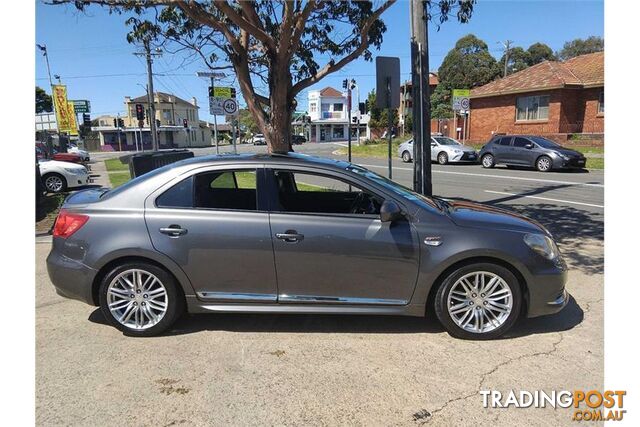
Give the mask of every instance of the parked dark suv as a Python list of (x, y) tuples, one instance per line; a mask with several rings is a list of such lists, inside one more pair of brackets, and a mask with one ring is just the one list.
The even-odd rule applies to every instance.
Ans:
[(483, 167), (491, 168), (498, 164), (533, 167), (542, 172), (547, 172), (553, 169), (571, 169), (584, 168), (587, 160), (582, 153), (561, 146), (555, 142), (539, 136), (523, 135), (499, 135), (492, 138), (480, 151), (480, 156)]

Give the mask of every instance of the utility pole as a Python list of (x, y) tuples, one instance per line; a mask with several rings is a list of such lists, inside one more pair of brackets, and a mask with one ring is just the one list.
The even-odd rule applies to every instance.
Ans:
[(509, 40), (504, 41), (506, 42), (498, 42), (500, 43), (504, 46), (505, 50), (505, 54), (504, 69), (503, 77), (506, 77), (508, 73), (508, 64), (510, 48), (513, 41)]
[[(54, 116), (54, 121), (57, 129), (59, 133), (57, 119), (56, 105), (54, 97), (53, 83), (51, 73), (47, 47), (45, 44), (41, 45), (37, 43), (37, 46), (42, 53), (45, 58), (50, 86), (52, 100), (52, 104)], [(47, 154), (51, 157), (53, 153), (53, 148), (50, 135), (46, 139)]]
[(147, 74), (148, 80), (147, 89), (147, 93), (150, 115), (149, 120), (152, 142), (152, 151), (158, 151), (159, 146), (158, 141), (158, 135), (156, 131), (156, 115), (154, 93), (153, 84), (152, 57), (162, 55), (158, 48), (157, 52), (151, 53), (150, 40), (146, 40), (143, 42), (144, 52), (136, 52), (135, 55), (145, 57), (147, 65)]
[[(219, 154), (219, 145), (218, 141), (217, 124), (217, 115), (213, 113), (214, 127), (214, 137), (216, 150), (216, 154)], [(211, 76), (210, 80), (211, 84), (212, 92), (216, 93), (215, 92), (215, 77)]]
[(431, 148), (430, 141), (431, 130), (430, 119), (429, 60), (428, 61), (427, 2), (420, 0), (411, 0), (410, 6), (411, 24), (411, 52), (413, 121), (414, 153), (414, 191), (428, 196), (432, 195), (431, 159), (430, 152)]

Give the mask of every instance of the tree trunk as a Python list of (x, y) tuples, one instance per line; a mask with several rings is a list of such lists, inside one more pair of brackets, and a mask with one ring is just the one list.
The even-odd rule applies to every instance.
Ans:
[(292, 80), (289, 68), (289, 64), (285, 61), (279, 61), (276, 56), (271, 62), (271, 67), (269, 75), (270, 103), (269, 122), (265, 136), (270, 153), (286, 153), (291, 151), (291, 139), (292, 101), (291, 97), (292, 89)]

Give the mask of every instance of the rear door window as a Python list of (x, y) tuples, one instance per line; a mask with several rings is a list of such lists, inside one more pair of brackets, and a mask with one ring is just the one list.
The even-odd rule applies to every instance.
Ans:
[(510, 137), (503, 137), (499, 140), (498, 144), (502, 146), (509, 146), (512, 138)]

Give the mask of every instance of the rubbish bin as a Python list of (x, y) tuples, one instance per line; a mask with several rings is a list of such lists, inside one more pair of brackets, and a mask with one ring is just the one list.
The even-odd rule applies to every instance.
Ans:
[(181, 160), (194, 157), (194, 153), (188, 150), (171, 150), (169, 151), (165, 151), (140, 153), (132, 155), (129, 159), (129, 166), (131, 177), (134, 178), (161, 167)]

